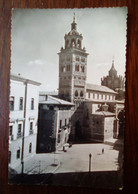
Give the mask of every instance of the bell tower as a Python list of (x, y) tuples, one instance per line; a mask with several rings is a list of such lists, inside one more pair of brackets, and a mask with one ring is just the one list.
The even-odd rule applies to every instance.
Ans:
[(58, 53), (59, 57), (59, 97), (63, 99), (67, 100), (71, 102), (77, 103), (81, 102), (85, 100), (86, 90), (86, 83), (87, 63), (87, 55), (85, 47), (82, 48), (82, 44), (83, 36), (77, 32), (77, 24), (75, 21), (75, 15), (74, 13), (73, 21), (71, 25), (71, 30), (67, 35), (66, 33), (64, 37), (65, 43), (64, 49), (62, 46), (60, 52)]

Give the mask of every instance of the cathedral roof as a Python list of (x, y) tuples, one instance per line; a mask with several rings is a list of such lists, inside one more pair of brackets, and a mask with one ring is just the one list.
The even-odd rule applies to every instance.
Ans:
[(97, 85), (87, 83), (86, 86), (86, 90), (90, 90), (95, 91), (104, 92), (108, 93), (117, 94), (115, 91), (105, 86)]

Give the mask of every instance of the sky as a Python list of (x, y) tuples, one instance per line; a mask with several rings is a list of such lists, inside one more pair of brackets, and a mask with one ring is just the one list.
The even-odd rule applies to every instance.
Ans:
[(118, 75), (124, 76), (126, 60), (126, 35), (127, 7), (117, 8), (96, 8), (74, 9), (12, 9), (12, 14), (11, 46), (11, 73), (15, 74), (19, 74), (23, 77), (37, 81), (41, 83), (40, 90), (43, 91), (57, 91), (58, 87), (59, 59), (57, 54), (62, 46), (64, 47), (64, 35), (71, 30), (71, 24), (73, 20), (74, 10), (77, 26), (77, 31), (83, 35), (82, 48), (85, 47), (88, 54), (89, 52), (87, 63), (87, 83), (97, 84), (101, 85), (101, 78), (107, 75), (111, 67), (113, 58), (116, 70), (118, 71)]

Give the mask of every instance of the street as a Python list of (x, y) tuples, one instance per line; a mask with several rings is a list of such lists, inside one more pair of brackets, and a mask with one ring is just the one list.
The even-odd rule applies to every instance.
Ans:
[[(96, 144), (74, 144), (72, 147), (68, 148), (67, 152), (63, 152), (63, 150), (59, 150), (57, 153), (39, 154), (34, 155), (33, 157), (25, 162), (25, 173), (30, 174), (49, 173), (53, 172), (55, 173), (76, 172), (88, 172), (89, 170), (89, 154), (91, 153), (92, 157), (91, 158), (91, 171), (106, 171), (117, 170), (118, 168), (118, 157), (119, 151), (114, 149), (113, 150), (113, 146), (109, 145), (94, 143)], [(102, 149), (104, 149), (104, 153), (102, 153)]]
[[(82, 144), (73, 144), (72, 147), (68, 148), (67, 153), (60, 149), (57, 153), (39, 154), (35, 154), (32, 158), (25, 161), (24, 175), (16, 175), (14, 179), (11, 180), (11, 183), (36, 184), (60, 185), (89, 187), (100, 188), (113, 188), (118, 189), (118, 188), (122, 189), (122, 170), (119, 169), (122, 168), (122, 150), (123, 146), (122, 141), (120, 145), (120, 140), (115, 140), (111, 140), (111, 142), (102, 143)], [(89, 155), (91, 152), (91, 163), (89, 163)], [(90, 167), (91, 171), (88, 171)], [(116, 145), (115, 141), (118, 143)]]

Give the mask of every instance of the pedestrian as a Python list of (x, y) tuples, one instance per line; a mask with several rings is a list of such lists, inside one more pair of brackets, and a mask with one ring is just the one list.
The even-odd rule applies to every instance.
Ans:
[(104, 148), (102, 148), (102, 155), (104, 152)]

